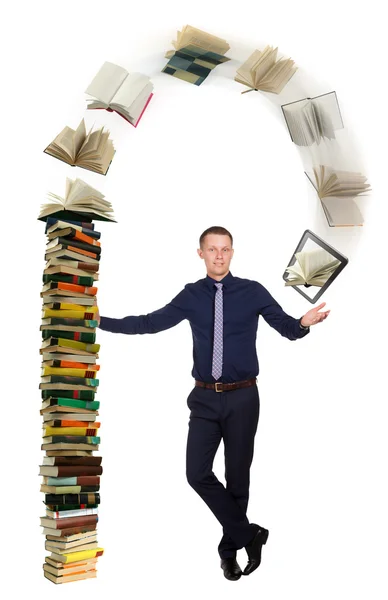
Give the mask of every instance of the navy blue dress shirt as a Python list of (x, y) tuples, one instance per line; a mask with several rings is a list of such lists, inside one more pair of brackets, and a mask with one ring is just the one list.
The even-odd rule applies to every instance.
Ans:
[[(230, 272), (220, 281), (223, 285), (223, 371), (218, 381), (228, 383), (256, 377), (260, 373), (256, 349), (256, 338), (259, 316), (263, 317), (268, 324), (289, 340), (294, 340), (304, 337), (309, 333), (309, 329), (301, 329), (300, 320), (286, 314), (264, 286), (256, 281), (234, 277)], [(171, 328), (187, 318), (192, 329), (194, 366), (191, 373), (195, 379), (211, 383), (215, 381), (211, 373), (212, 363), (214, 324), (214, 303), (217, 281), (207, 275), (205, 278), (185, 285), (184, 289), (165, 307), (145, 315), (116, 318), (101, 317), (99, 328), (115, 333), (134, 334), (156, 333)]]

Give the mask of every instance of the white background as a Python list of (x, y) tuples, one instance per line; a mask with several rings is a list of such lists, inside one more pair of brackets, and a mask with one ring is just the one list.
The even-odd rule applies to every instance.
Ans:
[[(17, 2), (8, 7), (2, 35), (2, 225), (2, 447), (2, 587), (15, 598), (27, 593), (103, 597), (114, 587), (122, 596), (188, 598), (232, 597), (236, 592), (267, 599), (386, 598), (387, 521), (386, 466), (387, 455), (386, 316), (386, 189), (382, 181), (386, 171), (385, 66), (385, 27), (380, 2), (370, 1), (358, 9), (353, 2), (235, 2), (144, 2), (67, 2)], [(212, 225), (223, 225), (234, 235), (233, 275), (261, 281), (289, 314), (299, 318), (313, 306), (283, 282), (282, 274), (304, 230), (308, 228), (349, 257), (349, 264), (322, 298), (332, 313), (303, 340), (290, 343), (260, 319), (258, 335), (260, 418), (251, 473), (251, 492), (247, 517), (271, 530), (259, 570), (235, 583), (224, 580), (217, 552), (222, 527), (185, 479), (185, 456), (189, 411), (185, 402), (193, 386), (191, 330), (187, 321), (160, 334), (133, 337), (98, 331), (101, 371), (99, 391), (103, 465), (99, 530), (99, 541), (106, 553), (98, 562), (98, 579), (55, 587), (43, 577), (44, 543), (38, 520), (44, 513), (37, 466), (41, 463), (40, 368), (40, 294), (45, 245), (44, 224), (36, 219), (49, 191), (64, 195), (66, 177), (78, 177), (100, 189), (113, 204), (118, 224), (101, 224), (103, 249), (98, 296), (101, 315), (118, 316), (145, 314), (164, 306), (187, 284), (205, 276), (204, 264), (196, 254), (200, 232)], [(366, 224), (360, 228), (329, 229), (318, 200), (304, 174), (300, 153), (289, 137), (279, 104), (336, 89), (354, 158), (373, 184), (373, 194), (362, 204)], [(114, 113), (85, 111), (85, 89), (105, 60), (148, 74), (154, 83), (154, 97), (136, 130)], [(199, 88), (160, 72), (177, 30), (187, 23), (228, 40), (232, 61), (216, 68)], [(87, 124), (109, 128), (117, 151), (107, 177), (65, 165), (41, 152), (66, 124), (75, 128), (84, 115)], [(254, 50), (268, 44), (279, 47), (280, 55), (293, 57), (300, 69), (281, 97), (260, 93), (240, 94), (245, 88), (232, 80), (236, 70)], [(218, 477), (223, 481), (223, 444), (213, 466)], [(242, 568), (246, 565), (245, 549), (237, 554)], [(341, 148), (348, 159), (349, 144)]]

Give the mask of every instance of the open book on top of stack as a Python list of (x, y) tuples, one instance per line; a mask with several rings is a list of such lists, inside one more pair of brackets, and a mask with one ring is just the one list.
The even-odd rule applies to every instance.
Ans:
[(335, 139), (335, 130), (343, 128), (343, 123), (335, 91), (311, 98), (307, 98), (282, 105), (282, 109), (291, 138), (294, 143), (300, 146), (311, 146), (313, 143), (320, 144), (323, 138), (331, 139)]
[(342, 170), (338, 170), (325, 165), (313, 166), (313, 173), (304, 172), (320, 198), (327, 220), (330, 226), (361, 226), (364, 221), (361, 213), (357, 205), (354, 200), (355, 197), (365, 194), (371, 190), (370, 184), (366, 183), (367, 177), (358, 172), (354, 172)]
[(76, 130), (66, 126), (46, 148), (44, 152), (72, 166), (78, 166), (96, 172), (105, 176), (115, 153), (112, 141), (109, 138), (109, 131), (104, 131), (103, 127), (93, 132), (91, 128), (87, 134), (86, 131), (85, 122), (83, 118)]
[(166, 52), (164, 56), (170, 60), (161, 71), (165, 73), (198, 86), (202, 84), (212, 70), (218, 65), (231, 60), (224, 54), (231, 48), (227, 41), (223, 39), (186, 24), (181, 30), (177, 32), (177, 40), (171, 42), (175, 49)]
[(45, 221), (48, 216), (55, 214), (57, 218), (68, 219), (78, 221), (82, 220), (91, 222), (93, 219), (107, 221), (116, 221), (113, 217), (113, 211), (111, 203), (105, 199), (103, 194), (82, 180), (77, 178), (74, 181), (67, 177), (66, 182), (65, 198), (51, 192), (48, 194), (52, 202), (41, 205), (41, 210), (38, 219)]
[(240, 92), (243, 94), (255, 90), (259, 90), (279, 94), (297, 70), (292, 59), (277, 59), (277, 53), (278, 49), (267, 45), (263, 51), (255, 50), (253, 53), (237, 71), (234, 80), (247, 86), (251, 89)]
[(85, 93), (89, 95), (87, 99), (87, 109), (105, 109), (111, 112), (116, 112), (132, 125), (136, 128), (153, 95), (153, 85), (148, 76), (140, 73), (130, 73), (124, 68), (109, 62), (105, 62), (95, 76), (87, 88)]

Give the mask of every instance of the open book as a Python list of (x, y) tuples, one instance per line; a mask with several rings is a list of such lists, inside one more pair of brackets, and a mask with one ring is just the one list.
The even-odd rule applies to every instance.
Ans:
[(100, 69), (88, 87), (85, 93), (91, 97), (87, 99), (88, 109), (106, 109), (109, 111), (115, 111), (135, 127), (139, 124), (140, 119), (152, 96), (153, 85), (148, 76), (138, 73), (129, 73), (124, 68), (109, 62), (105, 62)]
[(66, 189), (64, 198), (49, 192), (49, 197), (52, 201), (41, 206), (41, 211), (38, 218), (40, 220), (46, 221), (47, 217), (54, 214), (59, 219), (71, 219), (80, 220), (80, 215), (85, 220), (91, 221), (92, 219), (116, 222), (113, 216), (113, 209), (111, 203), (104, 199), (104, 195), (78, 178), (73, 180), (66, 178)]
[(332, 256), (329, 252), (321, 248), (308, 251), (303, 251), (295, 253), (296, 261), (293, 266), (286, 267), (286, 271), (289, 275), (285, 285), (310, 285), (322, 287), (340, 264), (340, 261)]
[(298, 68), (294, 66), (294, 61), (290, 59), (282, 59), (276, 60), (278, 47), (274, 49), (270, 46), (266, 46), (263, 51), (255, 50), (247, 60), (237, 71), (235, 78), (236, 81), (251, 88), (240, 93), (246, 93), (255, 90), (259, 90), (279, 94)]
[(231, 59), (223, 55), (231, 48), (225, 40), (188, 25), (186, 25), (177, 34), (177, 40), (172, 42), (175, 50), (165, 52), (165, 57), (170, 59), (166, 66), (161, 71), (188, 82), (199, 86), (206, 78), (214, 67)]
[(335, 139), (335, 130), (343, 128), (343, 123), (335, 91), (312, 98), (307, 98), (283, 105), (282, 108), (292, 141), (299, 146), (309, 146), (315, 143), (319, 144), (323, 138)]
[(339, 170), (323, 165), (317, 167), (313, 167), (313, 174), (305, 173), (311, 183), (317, 192), (322, 204), (327, 219), (330, 226), (350, 226), (363, 224), (363, 218), (357, 204), (353, 201), (354, 197), (364, 194), (372, 189), (366, 181), (366, 177), (360, 173), (347, 171)]
[(311, 303), (315, 303), (331, 284), (347, 264), (348, 260), (345, 256), (324, 241), (310, 230), (305, 230), (283, 274), (283, 278), (286, 286), (291, 286), (306, 299)]
[(109, 138), (109, 131), (104, 132), (104, 128), (92, 132), (92, 129), (86, 134), (85, 122), (83, 118), (76, 130), (66, 126), (47, 147), (44, 152), (73, 166), (77, 166), (105, 175), (107, 172), (115, 152), (112, 141)]

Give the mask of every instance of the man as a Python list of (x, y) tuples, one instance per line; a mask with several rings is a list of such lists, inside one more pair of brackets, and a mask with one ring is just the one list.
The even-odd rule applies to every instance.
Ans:
[[(255, 344), (258, 321), (260, 315), (283, 336), (293, 340), (306, 336), (311, 326), (324, 320), (331, 311), (319, 312), (325, 302), (310, 310), (298, 320), (286, 314), (265, 288), (258, 282), (233, 276), (229, 269), (234, 250), (232, 234), (222, 227), (211, 227), (200, 235), (198, 254), (205, 262), (207, 273), (205, 278), (189, 284), (165, 307), (145, 315), (125, 317), (121, 319), (109, 318), (97, 315), (100, 329), (118, 333), (133, 334), (155, 333), (172, 327), (187, 318), (192, 329), (194, 366), (192, 372), (196, 384), (187, 399), (190, 415), (186, 455), (186, 474), (189, 483), (207, 504), (223, 527), (223, 535), (218, 547), (222, 568), (227, 579), (236, 580), (253, 572), (260, 565), (262, 545), (267, 542), (268, 530), (254, 523), (249, 523), (246, 515), (249, 495), (250, 468), (253, 457), (254, 441), (259, 415), (259, 397), (256, 380), (259, 370)], [(222, 438), (224, 442), (226, 489), (212, 471), (214, 458)], [(244, 547), (249, 557), (243, 573), (236, 559), (237, 550)]]

